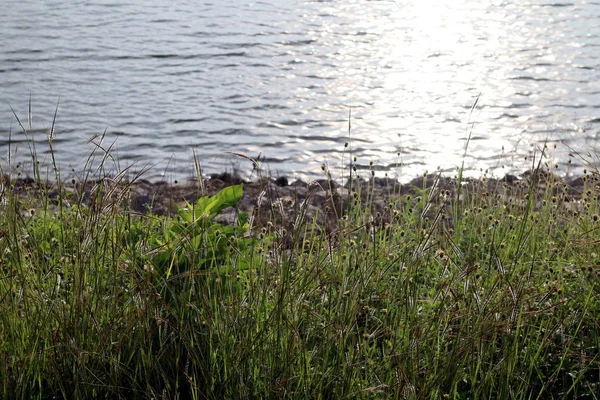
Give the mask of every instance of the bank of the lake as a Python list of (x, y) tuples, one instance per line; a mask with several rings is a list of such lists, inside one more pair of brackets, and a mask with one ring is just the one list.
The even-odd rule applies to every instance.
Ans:
[(343, 185), (328, 179), (307, 183), (278, 178), (246, 182), (227, 174), (186, 182), (163, 183), (112, 177), (87, 182), (69, 181), (58, 184), (37, 179), (4, 179), (2, 183), (0, 307), (0, 387), (5, 397), (50, 398), (350, 398), (594, 398), (600, 377), (599, 274), (600, 254), (597, 174), (592, 171), (568, 182), (547, 171), (539, 170), (517, 177), (465, 179), (427, 175), (404, 185), (385, 179), (353, 179)]

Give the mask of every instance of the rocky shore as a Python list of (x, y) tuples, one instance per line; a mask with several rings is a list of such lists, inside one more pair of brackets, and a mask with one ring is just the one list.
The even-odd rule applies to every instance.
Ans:
[[(448, 202), (457, 195), (457, 179), (433, 174), (417, 177), (405, 185), (388, 178), (355, 179), (342, 185), (326, 179), (309, 182), (296, 181), (291, 183), (284, 177), (247, 182), (232, 174), (224, 173), (204, 179), (181, 182), (152, 182), (142, 179), (130, 181), (108, 177), (101, 180), (86, 182), (68, 181), (59, 186), (54, 183), (39, 182), (31, 178), (10, 179), (7, 175), (2, 178), (0, 195), (4, 198), (10, 193), (14, 194), (30, 207), (41, 207), (40, 199), (48, 198), (50, 207), (55, 207), (61, 200), (64, 205), (84, 204), (91, 207), (118, 208), (139, 215), (167, 215), (175, 213), (178, 206), (184, 206), (186, 201), (192, 203), (203, 195), (211, 195), (228, 186), (243, 183), (244, 194), (238, 208), (252, 215), (255, 225), (261, 225), (274, 218), (285, 227), (299, 222), (299, 218), (308, 221), (315, 221), (319, 227), (334, 227), (344, 214), (352, 201), (360, 201), (376, 212), (383, 210), (390, 200), (409, 195), (417, 197), (427, 190), (430, 201), (441, 198)], [(587, 174), (574, 179), (566, 180), (548, 172), (539, 170), (526, 172), (521, 176), (507, 175), (500, 179), (483, 177), (463, 180), (459, 194), (472, 193), (484, 196), (494, 196), (505, 201), (522, 202), (531, 188), (537, 202), (550, 191), (553, 198), (571, 208), (576, 207), (585, 191), (596, 193), (597, 174)], [(236, 210), (228, 210), (219, 217), (224, 222), (234, 222)]]

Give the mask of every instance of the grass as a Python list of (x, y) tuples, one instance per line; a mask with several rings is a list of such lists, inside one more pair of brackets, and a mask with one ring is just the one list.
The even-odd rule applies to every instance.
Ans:
[[(534, 179), (494, 190), (484, 177), (457, 190), (424, 185), (411, 196), (391, 196), (384, 208), (376, 211), (372, 186), (353, 185), (356, 195), (347, 209), (341, 209), (336, 229), (321, 230), (315, 219), (299, 218), (291, 231), (283, 228), (274, 217), (264, 226), (253, 226), (251, 218), (240, 212), (236, 226), (223, 226), (214, 219), (226, 207), (235, 206), (243, 188), (231, 187), (213, 198), (205, 197), (171, 217), (135, 214), (127, 208), (126, 198), (116, 195), (112, 184), (123, 176), (99, 181), (95, 198), (68, 202), (60, 189), (54, 198), (47, 190), (30, 199), (15, 195), (10, 181), (4, 181), (0, 219), (0, 390), (5, 398), (261, 398), (530, 399), (598, 399), (600, 327), (600, 254), (597, 174), (589, 172), (581, 202), (566, 202), (566, 189), (552, 174), (546, 174), (544, 188)], [(55, 171), (56, 188), (64, 187), (59, 172)], [(36, 172), (39, 187), (51, 186)]]

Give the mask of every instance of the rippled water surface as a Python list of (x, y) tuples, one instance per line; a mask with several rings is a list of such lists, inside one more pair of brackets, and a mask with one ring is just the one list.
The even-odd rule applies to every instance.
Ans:
[[(467, 135), (472, 134), (466, 162), (470, 169), (523, 170), (533, 144), (548, 140), (554, 159), (566, 173), (570, 153), (596, 150), (600, 128), (600, 1), (555, 2), (547, 0), (481, 1), (404, 0), (396, 1), (339, 0), (325, 1), (276, 0), (256, 1), (141, 1), (3, 0), (3, 21), (0, 30), (0, 155), (6, 165), (10, 138), (13, 161), (30, 153), (10, 107), (27, 127), (28, 103), (31, 95), (33, 137), (38, 155), (49, 158), (43, 142), (59, 98), (54, 147), (60, 165), (80, 171), (94, 145), (88, 142), (92, 136), (106, 131), (105, 148), (114, 142), (113, 154), (121, 168), (135, 161), (138, 167), (157, 164), (152, 173), (178, 178), (193, 174), (195, 152), (205, 172), (217, 172), (236, 164), (244, 172), (251, 168), (248, 162), (225, 152), (240, 152), (254, 157), (261, 153), (272, 173), (305, 178), (322, 175), (320, 164), (327, 163), (337, 175), (351, 150), (363, 167), (372, 161), (377, 174), (400, 173), (407, 177), (438, 167), (450, 171), (461, 163)], [(348, 131), (349, 109), (352, 113), (350, 135)], [(571, 165), (582, 165), (576, 156)]]

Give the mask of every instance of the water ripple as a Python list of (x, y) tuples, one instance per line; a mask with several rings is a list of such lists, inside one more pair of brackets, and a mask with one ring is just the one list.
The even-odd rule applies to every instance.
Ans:
[[(360, 0), (305, 1), (301, 0), (248, 2), (240, 0), (185, 2), (158, 0), (149, 5), (140, 1), (80, 3), (76, 7), (67, 0), (46, 3), (5, 0), (3, 34), (0, 38), (0, 103), (10, 105), (22, 116), (27, 115), (30, 94), (34, 113), (34, 135), (43, 153), (43, 140), (60, 97), (56, 147), (58, 161), (70, 167), (93, 147), (86, 141), (95, 133), (107, 131), (106, 140), (115, 141), (121, 159), (166, 163), (174, 176), (193, 172), (192, 147), (210, 163), (204, 169), (221, 169), (232, 161), (222, 157), (224, 151), (264, 153), (272, 167), (308, 177), (320, 176), (320, 163), (341, 163), (347, 140), (358, 164), (367, 166), (373, 158), (378, 171), (395, 170), (401, 153), (404, 174), (416, 174), (439, 165), (448, 171), (460, 164), (468, 131), (472, 131), (469, 155), (472, 170), (493, 165), (522, 169), (529, 165), (522, 160), (540, 142), (594, 145), (599, 135), (600, 83), (600, 2), (553, 2), (537, 0), (502, 2), (466, 0), (417, 2), (406, 0), (391, 2)], [(0, 110), (0, 151), (6, 152), (8, 132), (13, 126), (13, 144), (24, 145), (24, 136), (15, 137), (15, 122), (9, 106)], [(567, 161), (557, 148), (555, 158), (561, 166)], [(470, 111), (478, 95), (478, 108)], [(503, 148), (514, 152), (506, 157)]]

